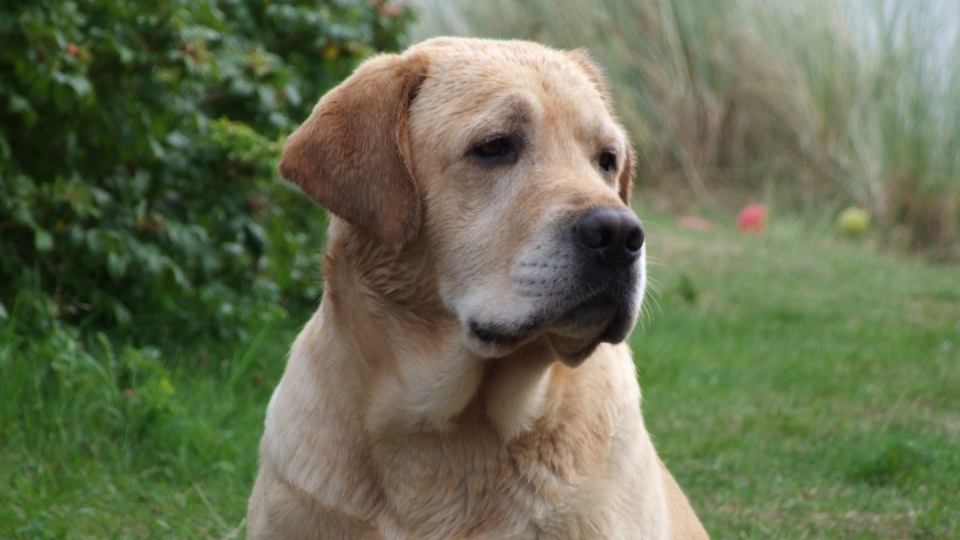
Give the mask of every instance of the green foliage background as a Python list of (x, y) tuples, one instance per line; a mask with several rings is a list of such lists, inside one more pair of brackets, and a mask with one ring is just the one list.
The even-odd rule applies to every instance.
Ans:
[(359, 1), (313, 2), (270, 2), (251, 0), (80, 0), (18, 3), (0, 15), (0, 173), (0, 317), (17, 310), (19, 323), (45, 327), (61, 320), (87, 328), (110, 328), (163, 319), (162, 331), (195, 334), (212, 331), (231, 338), (249, 323), (277, 317), (278, 300), (309, 300), (310, 270), (305, 237), (290, 231), (307, 232), (318, 212), (275, 180), (274, 168), (280, 140), (305, 118), (320, 95), (350, 72), (358, 59), (377, 51), (399, 48), (405, 17), (385, 15), (382, 3)]
[[(313, 304), (318, 296), (315, 254), (319, 251), (325, 219), (320, 208), (276, 177), (275, 168), (283, 138), (305, 118), (321, 95), (372, 53), (402, 48), (411, 13), (397, 5), (367, 0), (44, 0), (0, 3), (0, 372), (5, 399), (0, 410), (0, 439), (10, 444), (58, 433), (63, 443), (81, 444), (85, 433), (116, 433), (118, 440), (135, 442), (178, 412), (176, 390), (157, 346), (186, 339), (244, 340), (251, 329), (269, 327), (291, 310)], [(77, 404), (53, 411), (50, 404)]]

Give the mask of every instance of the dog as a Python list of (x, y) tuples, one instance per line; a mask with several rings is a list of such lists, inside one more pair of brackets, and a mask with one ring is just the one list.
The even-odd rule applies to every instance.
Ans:
[(646, 280), (644, 230), (629, 206), (634, 158), (628, 137), (617, 119), (600, 72), (583, 52), (560, 52), (531, 42), (438, 38), (413, 46), (402, 54), (375, 56), (322, 98), (308, 119), (287, 139), (278, 171), (332, 213), (324, 262), (324, 290), (320, 306), (293, 344), (285, 371), (268, 405), (258, 476), (248, 504), (249, 539), (698, 539), (707, 537), (690, 504), (657, 455), (644, 425), (634, 363), (625, 341), (637, 318)]

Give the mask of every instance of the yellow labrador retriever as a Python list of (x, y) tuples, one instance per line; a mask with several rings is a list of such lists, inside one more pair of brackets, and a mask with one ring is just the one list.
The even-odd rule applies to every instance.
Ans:
[(643, 422), (635, 370), (625, 339), (635, 323), (645, 284), (644, 231), (628, 205), (633, 164), (630, 143), (614, 114), (601, 77), (585, 56), (525, 42), (442, 38), (424, 42), (401, 54), (374, 57), (320, 101), (309, 118), (287, 141), (279, 172), (332, 212), (321, 306), (294, 343), (285, 372), (269, 404), (261, 449), (261, 466), (248, 508), (249, 539), (690, 539), (707, 537), (684, 495), (657, 456)]

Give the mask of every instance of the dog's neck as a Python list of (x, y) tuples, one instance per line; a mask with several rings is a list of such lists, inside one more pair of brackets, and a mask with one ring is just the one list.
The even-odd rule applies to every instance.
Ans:
[[(502, 358), (487, 359), (470, 352), (463, 343), (458, 318), (443, 303), (435, 286), (437, 282), (426, 247), (415, 243), (398, 252), (340, 222), (331, 230), (324, 268), (326, 286), (321, 308), (324, 325), (334, 325), (351, 331), (333, 331), (330, 335), (349, 337), (353, 341), (340, 343), (337, 360), (350, 363), (348, 371), (363, 380), (362, 396), (355, 396), (368, 433), (374, 437), (392, 437), (421, 431), (454, 431), (465, 410), (483, 413), (503, 440), (510, 440), (541, 422), (548, 422), (558, 405), (567, 370), (543, 339), (534, 340)], [(360, 334), (357, 329), (366, 329), (370, 334)]]

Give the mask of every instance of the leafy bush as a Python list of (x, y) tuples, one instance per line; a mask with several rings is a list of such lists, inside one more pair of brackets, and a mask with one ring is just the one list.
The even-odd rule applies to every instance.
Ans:
[(321, 212), (303, 197), (277, 180), (274, 170), (282, 138), (307, 116), (321, 94), (348, 74), (362, 56), (400, 47), (410, 15), (402, 7), (378, 1), (147, 0), (45, 0), (0, 6), (0, 227), (0, 322), (13, 314), (39, 336), (60, 320), (88, 329), (129, 328), (136, 321), (139, 341), (157, 341), (164, 333), (242, 336), (246, 327), (282, 315), (281, 301), (314, 300), (310, 251), (323, 222)]
[[(244, 338), (250, 330), (266, 331), (291, 308), (316, 302), (316, 254), (326, 220), (322, 211), (298, 191), (277, 179), (275, 168), (283, 138), (308, 114), (321, 94), (347, 75), (365, 55), (401, 47), (410, 14), (399, 6), (377, 1), (146, 0), (42, 0), (0, 4), (0, 263), (0, 448), (42, 462), (60, 463), (63, 457), (125, 461), (137, 455), (146, 467), (163, 466), (180, 453), (203, 454), (203, 449), (175, 447), (182, 431), (211, 432), (191, 426), (172, 366), (156, 346), (171, 338), (189, 342)], [(232, 371), (227, 385), (236, 385), (249, 361)]]

